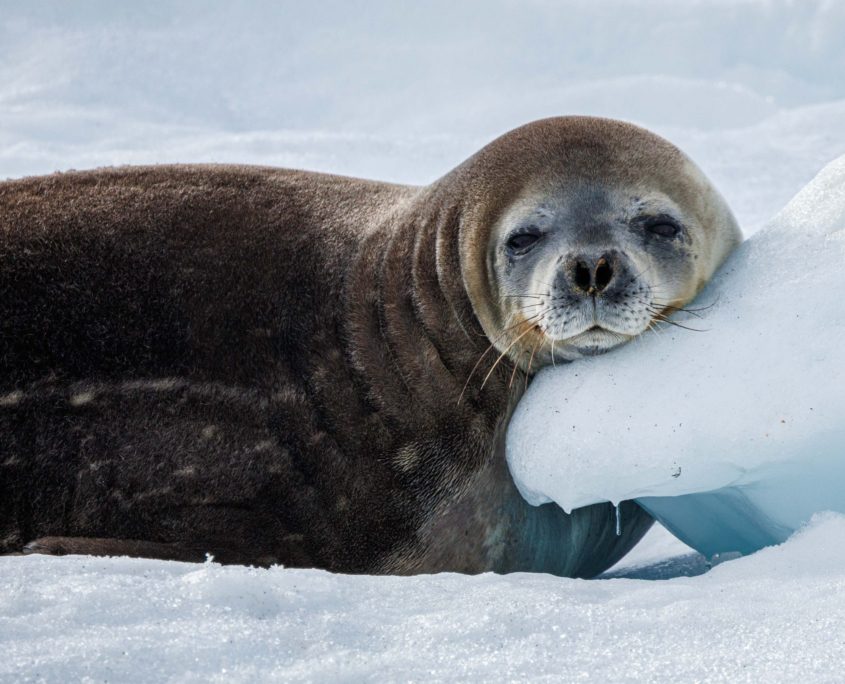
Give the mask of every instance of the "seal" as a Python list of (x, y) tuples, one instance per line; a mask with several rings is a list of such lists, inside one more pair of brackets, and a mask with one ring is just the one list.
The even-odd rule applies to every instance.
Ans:
[(632, 503), (623, 503), (619, 535), (615, 510), (607, 503), (566, 513), (552, 504), (532, 508), (520, 498), (504, 463), (503, 434), (515, 403), (537, 368), (604, 352), (642, 333), (693, 297), (740, 238), (730, 209), (699, 169), (672, 144), (631, 124), (595, 118), (565, 117), (538, 121), (505, 134), (429, 187), (411, 187), (299, 171), (237, 166), (159, 166), (72, 172), (0, 183), (0, 552), (121, 554), (185, 560), (325, 568), (333, 571), (379, 573), (539, 571), (571, 576), (592, 576), (616, 562), (645, 532), (652, 520)]

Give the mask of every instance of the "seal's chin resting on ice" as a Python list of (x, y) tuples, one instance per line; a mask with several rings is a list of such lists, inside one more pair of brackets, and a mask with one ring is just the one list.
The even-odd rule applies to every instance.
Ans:
[(556, 343), (561, 345), (565, 344), (567, 349), (581, 356), (594, 356), (602, 354), (630, 340), (634, 336), (605, 330), (597, 325), (584, 332)]
[(645, 532), (652, 520), (634, 504), (623, 503), (621, 535), (611, 505), (595, 505), (566, 514), (554, 505), (531, 507), (518, 495), (505, 463), (502, 440), (514, 406), (535, 371), (546, 365), (602, 353), (634, 337), (695, 296), (740, 237), (730, 210), (698, 168), (669, 142), (630, 124), (582, 116), (538, 121), (503, 135), (430, 186), (412, 187), (289, 170), (235, 166), (161, 166), (76, 172), (0, 183), (0, 553), (92, 553), (203, 561), (208, 552), (221, 562), (317, 567), (343, 572), (538, 571), (574, 576), (592, 576), (617, 561)]

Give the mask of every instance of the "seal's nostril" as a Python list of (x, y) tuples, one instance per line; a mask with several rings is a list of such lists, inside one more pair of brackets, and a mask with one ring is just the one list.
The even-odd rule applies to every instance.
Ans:
[(570, 278), (573, 289), (589, 295), (595, 295), (604, 291), (612, 281), (614, 276), (613, 259), (606, 254), (596, 259), (583, 256), (570, 264)]
[(598, 291), (603, 291), (611, 281), (613, 276), (613, 269), (606, 257), (601, 257), (597, 264), (595, 272), (595, 286)]
[(591, 287), (591, 276), (590, 269), (584, 261), (579, 261), (575, 264), (574, 271), (574, 276), (573, 281), (577, 288), (585, 292), (589, 291)]

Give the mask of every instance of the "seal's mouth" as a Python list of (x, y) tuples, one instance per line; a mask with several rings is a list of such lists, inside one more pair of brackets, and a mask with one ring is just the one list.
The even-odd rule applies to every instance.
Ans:
[(594, 324), (585, 331), (560, 341), (583, 355), (590, 356), (602, 354), (619, 345), (631, 339), (631, 335), (610, 330), (599, 324)]
[(611, 338), (618, 340), (623, 339), (629, 339), (635, 336), (629, 332), (625, 332), (615, 329), (611, 326), (603, 323), (596, 322), (591, 325), (580, 332), (559, 341), (572, 342), (578, 340), (589, 340)]
[[(651, 286), (645, 281), (630, 276), (599, 295), (578, 294), (573, 287), (565, 287), (566, 283), (547, 291), (537, 288), (537, 292), (516, 300), (519, 311), (528, 322), (533, 322), (549, 346), (551, 360), (560, 359), (572, 360), (581, 357), (603, 354), (632, 340), (650, 328), (656, 319), (662, 318), (652, 297)], [(528, 341), (533, 345), (537, 341), (532, 338)]]

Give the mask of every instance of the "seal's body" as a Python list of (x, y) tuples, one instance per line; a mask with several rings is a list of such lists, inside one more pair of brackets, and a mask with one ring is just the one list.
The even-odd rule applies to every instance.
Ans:
[[(530, 373), (542, 364), (600, 351), (601, 324), (586, 328), (577, 346), (554, 336), (561, 323), (548, 314), (545, 328), (504, 292), (543, 271), (537, 264), (521, 276), (512, 231), (514, 207), (525, 207), (526, 197), (555, 195), (571, 209), (576, 199), (560, 198), (549, 178), (573, 188), (571, 173), (554, 160), (572, 161), (572, 149), (596, 168), (579, 179), (588, 183), (619, 159), (608, 129), (675, 149), (651, 134), (617, 122), (573, 118), (542, 121), (507, 135), (431, 186), (415, 188), (310, 173), (248, 167), (170, 166), (78, 172), (0, 183), (0, 552), (124, 554), (201, 561), (209, 553), (222, 562), (313, 566), (348, 572), (539, 571), (582, 576), (595, 574), (621, 557), (646, 531), (651, 520), (632, 504), (622, 511), (623, 533), (617, 537), (612, 506), (595, 506), (567, 515), (552, 505), (531, 508), (521, 500), (509, 477), (502, 452), (502, 432)], [(731, 246), (729, 237), (713, 237), (722, 246), (693, 274), (676, 268), (687, 289), (674, 302), (691, 298)], [(598, 266), (576, 259), (566, 278), (595, 278), (610, 293), (606, 265), (628, 273), (613, 255)], [(703, 253), (678, 238), (684, 265)], [(584, 280), (583, 301), (603, 295)], [(548, 247), (566, 264), (567, 247)], [(532, 256), (548, 270), (551, 257)]]

